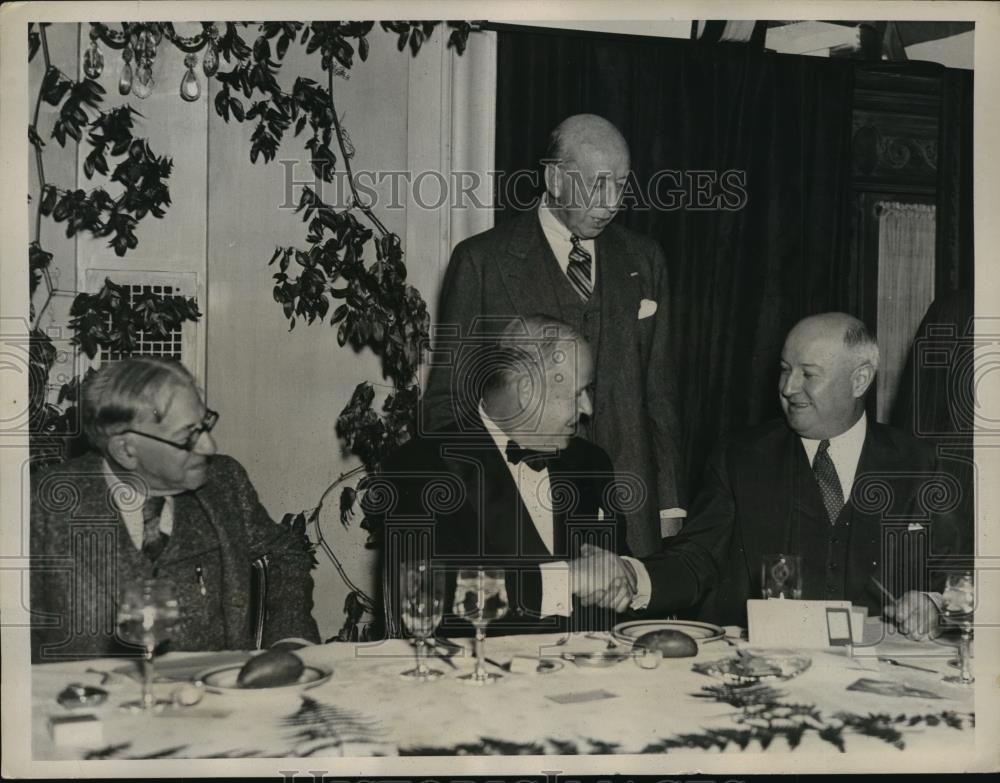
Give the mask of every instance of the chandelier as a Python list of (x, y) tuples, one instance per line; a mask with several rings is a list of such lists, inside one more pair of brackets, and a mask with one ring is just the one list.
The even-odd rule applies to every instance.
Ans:
[(218, 71), (219, 59), (217, 40), (219, 33), (215, 23), (203, 22), (201, 33), (191, 37), (179, 36), (170, 22), (144, 22), (140, 23), (121, 23), (120, 30), (101, 23), (91, 23), (90, 44), (83, 57), (83, 71), (88, 78), (97, 79), (102, 73), (105, 59), (99, 41), (112, 49), (122, 51), (123, 66), (118, 84), (119, 94), (126, 95), (130, 93), (141, 99), (149, 97), (155, 85), (153, 67), (158, 48), (164, 37), (185, 54), (184, 63), (186, 70), (180, 81), (179, 96), (186, 101), (196, 101), (200, 96), (201, 90), (195, 70), (198, 63), (197, 53), (205, 49), (201, 63), (204, 76), (211, 77)]

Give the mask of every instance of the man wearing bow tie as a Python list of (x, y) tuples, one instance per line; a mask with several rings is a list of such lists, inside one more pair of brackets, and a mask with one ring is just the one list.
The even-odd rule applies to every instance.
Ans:
[(606, 451), (618, 471), (640, 478), (644, 500), (625, 512), (628, 543), (635, 554), (646, 555), (658, 550), (663, 536), (675, 534), (684, 515), (684, 473), (679, 463), (680, 428), (674, 402), (677, 377), (670, 359), (667, 269), (659, 244), (614, 222), (630, 169), (630, 151), (620, 132), (604, 118), (583, 113), (567, 118), (552, 132), (544, 161), (546, 193), (538, 207), (459, 244), (454, 250), (442, 286), (436, 341), (425, 398), (423, 431), (429, 431), (475, 414), (479, 400), (466, 392), (459, 380), (465, 376), (461, 352), (463, 341), (482, 339), (499, 325), (535, 313), (545, 313), (572, 325), (591, 345), (596, 375), (592, 404), (579, 433)]
[[(579, 417), (591, 410), (590, 390), (594, 371), (589, 344), (567, 324), (548, 317), (529, 317), (510, 324), (496, 343), (483, 343), (467, 383), (477, 391), (477, 426), (456, 424), (407, 443), (383, 464), (383, 471), (369, 483), (364, 506), (369, 522), (384, 525), (386, 586), (393, 601), (392, 579), (402, 559), (421, 552), (450, 575), (446, 607), (451, 610), (455, 570), (462, 568), (504, 568), (510, 611), (490, 631), (522, 633), (609, 628), (615, 612), (640, 603), (649, 586), (638, 585), (626, 543), (622, 514), (634, 500), (636, 487), (616, 478), (610, 460), (600, 448), (576, 436)], [(470, 624), (445, 616), (445, 634), (470, 633)]]
[[(219, 414), (207, 409), (189, 372), (179, 363), (151, 357), (137, 357), (106, 365), (85, 385), (81, 403), (83, 427), (95, 451), (54, 466), (32, 477), (31, 514), (31, 594), (33, 659), (39, 662), (130, 653), (117, 632), (116, 610), (120, 592), (129, 582), (154, 578), (170, 583), (180, 608), (180, 617), (169, 636), (171, 650), (240, 650), (281, 643), (296, 646), (320, 640), (312, 612), (311, 556), (304, 541), (270, 519), (241, 464), (230, 457), (217, 454), (212, 430)], [(251, 604), (253, 562), (267, 560), (266, 620), (258, 629)]]

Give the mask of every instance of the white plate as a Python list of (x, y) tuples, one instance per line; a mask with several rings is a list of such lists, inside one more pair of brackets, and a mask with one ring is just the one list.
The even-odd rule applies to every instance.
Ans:
[(725, 637), (725, 630), (721, 627), (713, 624), (694, 621), (672, 620), (637, 620), (617, 624), (612, 631), (612, 635), (617, 641), (628, 644), (633, 644), (641, 636), (646, 633), (663, 630), (675, 630), (685, 633), (699, 643), (704, 643), (719, 640)]
[(245, 688), (237, 686), (237, 679), (242, 666), (240, 665), (219, 667), (201, 672), (196, 679), (202, 683), (208, 692), (220, 694), (257, 695), (274, 695), (299, 692), (313, 688), (329, 680), (333, 674), (331, 669), (307, 664), (296, 683), (281, 686), (257, 688)]

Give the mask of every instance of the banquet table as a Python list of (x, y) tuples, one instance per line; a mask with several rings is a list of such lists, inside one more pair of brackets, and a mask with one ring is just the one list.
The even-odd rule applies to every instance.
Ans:
[[(429, 663), (445, 675), (434, 682), (411, 681), (398, 675), (413, 666), (413, 649), (404, 639), (371, 643), (331, 643), (297, 651), (305, 663), (332, 669), (334, 675), (314, 688), (275, 695), (263, 690), (222, 694), (207, 692), (196, 706), (169, 706), (155, 715), (124, 712), (119, 705), (138, 696), (139, 682), (128, 674), (129, 661), (103, 659), (32, 666), (32, 750), (35, 760), (417, 755), (670, 753), (675, 751), (796, 753), (799, 749), (893, 753), (942, 747), (955, 754), (974, 747), (973, 688), (943, 682), (956, 648), (939, 642), (913, 642), (883, 631), (880, 622), (868, 620), (864, 644), (852, 648), (803, 651), (812, 659), (808, 669), (793, 679), (742, 687), (693, 670), (692, 664), (731, 657), (747, 642), (730, 639), (701, 643), (696, 657), (666, 658), (654, 669), (643, 669), (631, 658), (607, 668), (581, 667), (563, 658), (563, 653), (605, 650), (607, 638), (533, 635), (488, 638), (487, 656), (501, 663), (516, 655), (539, 656), (562, 665), (554, 671), (537, 674), (533, 665), (481, 687), (457, 679), (474, 666), (467, 649), (445, 661), (432, 655)], [(103, 687), (109, 698), (97, 707), (71, 710), (97, 716), (101, 737), (82, 746), (55, 743), (49, 733), (50, 717), (72, 714), (55, 699), (69, 683)], [(156, 661), (159, 671), (179, 676), (211, 664), (239, 662), (251, 654), (229, 653), (169, 653)], [(182, 686), (177, 682), (156, 682), (157, 693), (168, 698)], [(848, 689), (863, 679), (874, 689)], [(901, 666), (878, 661), (880, 655), (909, 665)]]

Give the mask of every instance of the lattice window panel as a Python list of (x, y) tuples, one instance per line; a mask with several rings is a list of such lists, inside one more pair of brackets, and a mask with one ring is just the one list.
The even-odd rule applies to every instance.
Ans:
[[(150, 293), (160, 296), (181, 296), (194, 298), (197, 302), (203, 300), (207, 294), (195, 272), (176, 270), (171, 271), (146, 269), (99, 268), (95, 266), (82, 268), (80, 274), (84, 279), (85, 291), (98, 292), (107, 278), (127, 292), (131, 303)], [(136, 347), (130, 355), (145, 355), (169, 358), (179, 361), (190, 370), (199, 384), (204, 384), (205, 369), (203, 364), (204, 346), (204, 330), (200, 321), (186, 321), (166, 336), (140, 332), (137, 336)], [(103, 349), (90, 362), (90, 366), (96, 369), (104, 362), (120, 361), (128, 356), (120, 352)]]
[[(182, 327), (178, 326), (165, 337), (143, 330), (138, 333), (136, 349), (129, 354), (102, 348), (100, 356), (101, 362), (116, 361), (136, 355), (154, 356), (174, 359), (179, 361), (183, 360), (183, 334)], [(167, 284), (122, 284), (123, 289), (128, 292), (130, 303), (134, 303), (138, 298), (150, 293), (159, 296), (172, 296), (178, 293), (175, 286)], [(110, 316), (106, 325), (110, 326)]]

